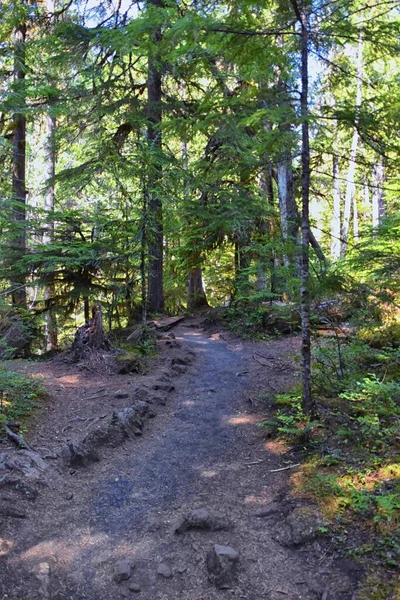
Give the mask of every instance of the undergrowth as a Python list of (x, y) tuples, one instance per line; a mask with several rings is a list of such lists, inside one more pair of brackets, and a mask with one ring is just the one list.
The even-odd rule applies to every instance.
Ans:
[(0, 364), (0, 424), (9, 421), (20, 421), (26, 418), (38, 404), (38, 400), (44, 396), (44, 389), (39, 379), (21, 373), (12, 371)]
[[(301, 408), (301, 390), (295, 386), (288, 394), (277, 396), (274, 418), (260, 424), (272, 435), (285, 439), (306, 453), (306, 460), (301, 471), (292, 478), (295, 494), (308, 497), (317, 502), (330, 523), (329, 533), (338, 550), (360, 560), (367, 569), (368, 575), (361, 588), (359, 598), (363, 600), (381, 600), (400, 598), (400, 587), (395, 571), (400, 559), (400, 465), (399, 460), (400, 438), (400, 349), (396, 347), (374, 348), (359, 339), (349, 341), (338, 338), (330, 340), (325, 339), (314, 348), (313, 394), (316, 401), (316, 415), (312, 418), (305, 417)], [(381, 585), (376, 587), (376, 578), (380, 578)]]
[(244, 339), (259, 340), (266, 340), (273, 336), (284, 334), (289, 334), (300, 330), (300, 316), (297, 305), (274, 302), (267, 302), (263, 303), (247, 301), (239, 301), (232, 306), (222, 309), (215, 309), (206, 313), (206, 321), (210, 324), (220, 324)]

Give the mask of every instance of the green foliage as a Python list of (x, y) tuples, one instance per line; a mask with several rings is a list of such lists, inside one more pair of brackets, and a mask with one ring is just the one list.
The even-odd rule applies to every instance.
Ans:
[(11, 421), (24, 419), (31, 413), (34, 408), (39, 406), (38, 401), (44, 397), (44, 390), (43, 386), (39, 380), (28, 375), (14, 371), (9, 370), (6, 366), (0, 365), (0, 421)]

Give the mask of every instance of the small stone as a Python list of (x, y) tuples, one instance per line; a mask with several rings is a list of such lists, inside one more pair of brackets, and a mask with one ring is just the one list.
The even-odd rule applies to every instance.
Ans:
[(151, 419), (156, 417), (157, 416), (157, 412), (152, 409), (149, 409), (148, 412), (148, 417)]
[(69, 501), (73, 499), (74, 495), (72, 492), (69, 492), (68, 494), (67, 492), (66, 499)]
[(193, 529), (201, 530), (214, 531), (226, 530), (231, 527), (231, 523), (223, 517), (219, 515), (210, 513), (207, 508), (199, 508), (201, 509), (196, 509), (187, 514), (175, 529), (176, 534), (180, 534)]
[(190, 364), (190, 360), (187, 358), (186, 358), (177, 357), (172, 359), (171, 363), (174, 365), (186, 366)]
[(125, 391), (121, 390), (117, 390), (114, 395), (115, 398), (122, 399), (127, 398), (129, 397), (129, 393)]
[(124, 559), (117, 561), (114, 566), (114, 571), (113, 575), (114, 579), (117, 583), (128, 580), (131, 576), (132, 569), (134, 566), (132, 562)]
[(207, 554), (207, 567), (210, 582), (214, 583), (218, 589), (230, 589), (236, 581), (237, 577), (237, 570), (239, 558), (239, 552), (230, 546), (223, 546), (216, 544)]
[(177, 569), (177, 570), (179, 574), (183, 574), (187, 571), (187, 567), (183, 566), (182, 566)]
[(172, 576), (172, 571), (170, 567), (167, 563), (161, 562), (163, 563), (160, 563), (157, 569), (157, 574), (165, 578), (171, 578)]
[(186, 367), (179, 365), (174, 365), (172, 368), (172, 374), (177, 376), (185, 374), (187, 370)]
[(279, 528), (276, 540), (284, 546), (298, 546), (312, 541), (318, 536), (320, 528), (325, 524), (318, 510), (311, 506), (303, 506), (294, 509)]
[(175, 387), (171, 384), (159, 382), (160, 383), (157, 383), (152, 386), (154, 390), (165, 391), (163, 392), (169, 393), (173, 392), (175, 389)]
[(138, 583), (134, 582), (132, 582), (129, 586), (129, 590), (132, 592), (137, 593), (141, 592), (141, 587)]
[(152, 399), (153, 402), (159, 405), (164, 406), (166, 405), (166, 399), (165, 397), (155, 396)]
[(202, 554), (201, 553), (197, 553), (195, 556), (195, 561), (198, 563), (202, 562), (203, 558)]

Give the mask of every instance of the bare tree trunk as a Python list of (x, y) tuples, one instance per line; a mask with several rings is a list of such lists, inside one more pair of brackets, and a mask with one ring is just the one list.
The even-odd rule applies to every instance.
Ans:
[(302, 172), (301, 189), (302, 187), (301, 252), (301, 313), (302, 335), (302, 405), (304, 413), (310, 415), (316, 410), (311, 391), (311, 337), (310, 314), (309, 281), (309, 256), (310, 234), (309, 209), (310, 179), (310, 155), (308, 109), (308, 16), (305, 2), (299, 7), (296, 0), (291, 0), (298, 20), (301, 26), (301, 107), (302, 129), (302, 154), (301, 158)]
[(333, 260), (338, 260), (340, 257), (340, 251), (341, 245), (340, 241), (341, 233), (341, 197), (340, 190), (339, 167), (339, 161), (337, 155), (333, 155), (332, 171), (333, 179), (333, 209), (331, 223), (331, 256)]
[[(12, 178), (13, 206), (13, 220), (15, 224), (15, 233), (11, 244), (13, 259), (13, 263), (25, 255), (26, 249), (26, 128), (25, 105), (25, 95), (24, 84), (26, 72), (26, 66), (25, 62), (26, 54), (25, 44), (26, 38), (26, 24), (20, 24), (16, 29), (14, 35), (14, 69), (13, 73), (16, 96), (20, 98), (20, 105), (13, 116), (13, 174)], [(26, 276), (12, 263), (10, 272), (13, 291), (12, 296), (13, 304), (23, 308), (27, 308), (26, 287)]]
[(383, 186), (384, 184), (385, 172), (384, 166), (382, 160), (374, 165), (373, 172), (373, 182), (374, 186), (372, 189), (372, 221), (373, 229), (376, 230), (380, 226), (383, 217), (385, 213), (384, 194)]
[[(54, 182), (56, 158), (55, 154), (54, 139), (56, 127), (56, 119), (51, 115), (47, 115), (46, 120), (46, 141), (44, 167), (47, 182), (44, 197), (44, 208), (47, 220), (46, 227), (42, 240), (44, 245), (52, 244), (54, 240), (54, 222), (53, 218), (55, 193)], [(46, 348), (48, 351), (56, 349), (58, 345), (57, 334), (57, 324), (54, 304), (52, 303), (55, 293), (54, 283), (49, 282), (44, 285), (44, 299), (47, 310), (45, 317), (45, 326)]]
[[(54, 181), (56, 165), (55, 137), (56, 127), (56, 118), (49, 113), (46, 117), (46, 127), (45, 158), (44, 163), (45, 177), (47, 182), (44, 197), (44, 209), (46, 217), (46, 227), (42, 240), (44, 245), (52, 244), (54, 241), (54, 222), (53, 215), (55, 203), (55, 192)], [(47, 282), (44, 287), (44, 299), (47, 310), (45, 314), (45, 328), (46, 350), (50, 351), (56, 349), (58, 345), (57, 333), (57, 324), (55, 308), (53, 300), (55, 293), (55, 287), (53, 282)], [(52, 25), (54, 24), (55, 0), (46, 0), (46, 12)]]
[(207, 308), (209, 306), (207, 300), (206, 293), (203, 281), (202, 274), (202, 269), (198, 267), (191, 270), (189, 274), (188, 283), (188, 295), (187, 302), (188, 310), (192, 311), (203, 308)]
[(359, 136), (357, 128), (359, 117), (359, 111), (362, 100), (362, 86), (363, 64), (363, 46), (362, 33), (360, 30), (357, 57), (357, 80), (355, 125), (353, 135), (346, 181), (347, 181), (345, 196), (342, 236), (341, 253), (342, 258), (346, 255), (347, 249), (350, 226), (352, 202), (355, 192), (355, 183), (356, 157), (357, 153)]
[[(298, 212), (295, 199), (292, 163), (292, 159), (291, 155), (286, 154), (279, 163), (277, 167), (277, 174), (278, 194), (281, 228), (282, 236), (285, 241), (292, 245), (291, 254), (293, 253), (295, 247), (299, 241), (299, 231)], [(288, 255), (284, 255), (284, 265), (287, 267), (294, 263)]]
[(353, 200), (353, 231), (354, 241), (358, 242), (359, 238), (359, 225), (358, 212), (357, 197), (356, 193), (354, 193)]
[[(153, 155), (152, 162), (152, 172), (148, 187), (148, 249), (149, 253), (148, 266), (148, 303), (150, 312), (161, 312), (164, 307), (163, 282), (163, 207), (159, 187), (161, 179), (161, 171), (160, 158), (162, 143), (161, 125), (162, 121), (162, 75), (160, 65), (161, 58), (157, 50), (149, 56), (147, 88), (148, 94), (148, 121), (147, 136), (149, 145)], [(161, 39), (161, 27), (156, 27), (152, 37), (156, 46)], [(163, 0), (148, 0), (149, 5), (159, 8), (164, 6)]]

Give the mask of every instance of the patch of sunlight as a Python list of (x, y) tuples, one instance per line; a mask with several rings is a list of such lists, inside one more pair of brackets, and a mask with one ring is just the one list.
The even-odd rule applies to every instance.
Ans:
[(217, 471), (213, 470), (204, 470), (200, 472), (201, 476), (205, 477), (206, 478), (210, 478), (215, 477), (218, 473)]
[(195, 405), (195, 402), (191, 400), (187, 400), (182, 403), (184, 406), (191, 406)]
[(10, 552), (13, 546), (13, 542), (11, 540), (7, 540), (2, 538), (0, 538), (0, 557), (5, 556)]
[(242, 416), (232, 417), (227, 419), (227, 423), (231, 425), (255, 424), (259, 422), (259, 417), (258, 417), (254, 415), (240, 415)]
[(66, 375), (59, 378), (58, 381), (64, 383), (75, 384), (79, 383), (80, 379), (79, 376), (75, 375)]
[(277, 455), (283, 455), (287, 453), (289, 449), (288, 444), (283, 440), (273, 440), (265, 442), (264, 447), (267, 451)]
[(105, 534), (92, 534), (88, 531), (71, 540), (65, 541), (64, 539), (58, 540), (53, 539), (41, 542), (25, 551), (20, 557), (24, 560), (32, 560), (55, 558), (69, 564), (79, 557), (83, 547), (90, 545), (95, 545), (102, 544), (107, 537)]
[(244, 497), (244, 503), (246, 504), (265, 505), (270, 503), (272, 499), (268, 496), (264, 496), (248, 495)]

